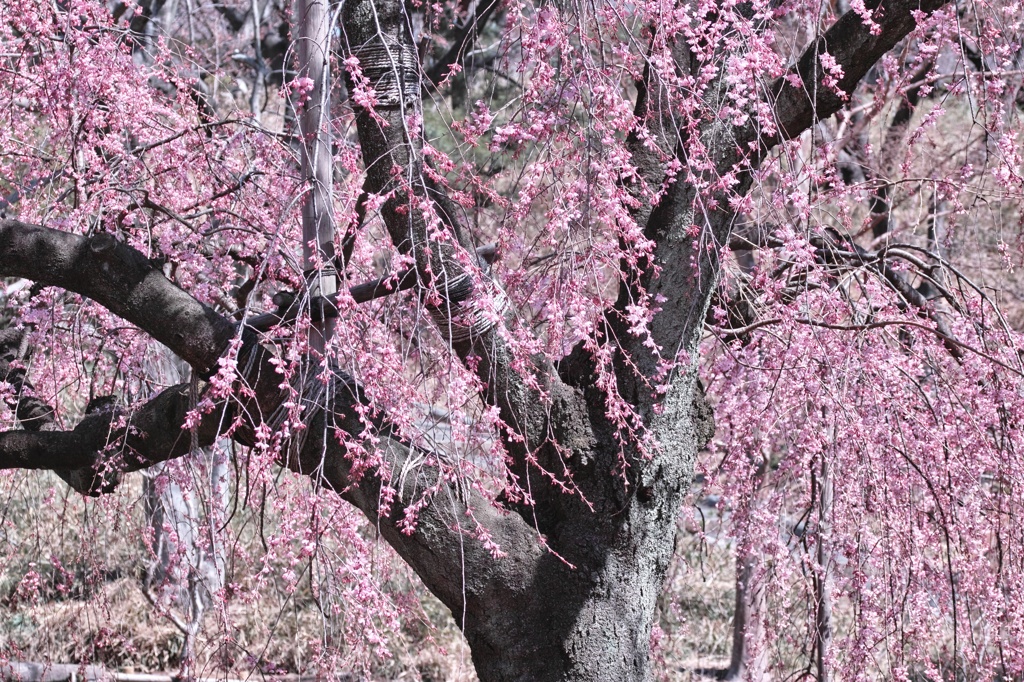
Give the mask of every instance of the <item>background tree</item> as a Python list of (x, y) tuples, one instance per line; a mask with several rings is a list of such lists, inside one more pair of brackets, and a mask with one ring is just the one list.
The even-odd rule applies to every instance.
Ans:
[[(1020, 617), (1011, 600), (1019, 581), (1016, 505), (1020, 345), (989, 294), (941, 254), (938, 224), (952, 213), (1017, 226), (1021, 168), (1013, 125), (1020, 82), (1020, 3), (883, 0), (833, 8), (811, 3), (471, 4), (412, 7), (390, 0), (347, 0), (320, 17), (274, 5), (108, 6), (80, 0), (3, 9), (2, 175), (11, 189), (0, 233), (0, 272), (7, 280), (8, 333), (19, 342), (6, 367), (10, 429), (0, 435), (0, 462), (5, 468), (53, 469), (84, 495), (111, 494), (126, 476), (229, 437), (245, 448), (236, 464), (257, 480), (283, 466), (313, 483), (290, 517), (306, 524), (297, 563), (321, 551), (338, 496), (356, 508), (448, 609), (466, 636), (480, 680), (648, 680), (657, 601), (698, 452), (713, 436), (711, 411), (697, 378), (702, 367), (725, 425), (713, 450), (727, 456), (709, 472), (734, 502), (747, 551), (783, 588), (762, 632), (812, 662), (819, 679), (881, 667), (889, 674), (1012, 671), (1023, 667), (1012, 637)], [(942, 117), (933, 105), (909, 139), (905, 178), (895, 178), (891, 156), (921, 98), (941, 87), (945, 103), (961, 99), (982, 141), (981, 166), (958, 155), (910, 176), (916, 141)], [(192, 366), (192, 378), (149, 399), (132, 394), (151, 338)], [(778, 518), (807, 488), (804, 518), (778, 532)], [(882, 159), (871, 164), (870, 120), (886, 119)], [(743, 505), (762, 484), (771, 468), (775, 505)], [(839, 626), (831, 612), (840, 599), (851, 605), (852, 624)], [(899, 221), (930, 224), (925, 245)], [(932, 639), (918, 634), (948, 614), (952, 621)], [(900, 206), (930, 188), (926, 211)], [(424, 424), (444, 414), (445, 444)], [(333, 530), (363, 548), (347, 519)], [(346, 83), (329, 80), (328, 53)]]

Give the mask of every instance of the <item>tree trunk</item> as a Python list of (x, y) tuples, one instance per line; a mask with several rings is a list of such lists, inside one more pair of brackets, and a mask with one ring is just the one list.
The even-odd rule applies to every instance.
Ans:
[(765, 592), (762, 585), (755, 581), (760, 563), (755, 555), (741, 550), (736, 562), (736, 591), (733, 627), (733, 640), (730, 664), (725, 676), (725, 680), (764, 680), (767, 672), (767, 658), (761, 642), (763, 635), (761, 616), (764, 610), (764, 598)]
[[(296, 45), (298, 79), (294, 82), (303, 84), (299, 98), (301, 105), (298, 118), (301, 137), (301, 157), (303, 177), (309, 185), (302, 204), (303, 265), (308, 285), (308, 294), (312, 299), (337, 293), (337, 271), (334, 265), (334, 221), (332, 199), (333, 173), (330, 127), (330, 17), (326, 0), (295, 0)], [(333, 319), (322, 309), (316, 311), (309, 335), (310, 348), (322, 355), (333, 331)]]
[[(764, 680), (767, 673), (767, 656), (763, 644), (763, 630), (761, 617), (765, 607), (765, 590), (757, 575), (760, 564), (757, 548), (753, 547), (748, 535), (745, 531), (736, 548), (736, 590), (733, 623), (733, 640), (730, 664), (725, 676), (725, 680)], [(767, 453), (762, 453), (753, 484), (751, 507), (758, 505), (761, 492), (764, 488), (769, 471)]]
[[(470, 644), (474, 664), (481, 682), (648, 682), (654, 678), (649, 658), (651, 633), (657, 601), (675, 547), (676, 519), (692, 478), (696, 453), (710, 437), (713, 427), (710, 412), (697, 390), (693, 373), (676, 380), (662, 413), (654, 419), (661, 436), (662, 449), (645, 464), (635, 467), (629, 487), (613, 477), (593, 478), (601, 483), (583, 491), (593, 508), (565, 494), (563, 510), (554, 522), (542, 520), (549, 549), (536, 563), (532, 575), (508, 591), (469, 597), (464, 616), (458, 607), (452, 609)], [(588, 460), (597, 470), (622, 456), (611, 439), (601, 438), (589, 453), (574, 453), (573, 459)], [(580, 479), (579, 484), (590, 486), (592, 482)]]
[[(627, 682), (647, 682), (653, 678), (649, 660), (650, 638), (655, 602), (661, 588), (664, 562), (671, 553), (660, 547), (649, 546), (637, 555), (638, 562), (611, 555), (602, 570), (570, 569), (553, 556), (548, 557), (543, 584), (530, 586), (529, 607), (508, 605), (497, 613), (467, 614), (465, 633), (471, 648), (473, 662), (481, 682), (601, 682), (612, 680)], [(623, 545), (631, 544), (625, 537)]]
[[(342, 10), (346, 52), (358, 61), (359, 69), (348, 74), (353, 91), (370, 83), (377, 104), (372, 112), (357, 108), (357, 126), (367, 174), (366, 191), (388, 198), (380, 210), (396, 248), (414, 258), (419, 282), (444, 302), (430, 311), (441, 335), (487, 386), (482, 398), (496, 406), (512, 434), (502, 434), (515, 490), (529, 491), (532, 504), (508, 503), (505, 514), (522, 518), (526, 548), (502, 548), (511, 558), (493, 562), (498, 575), (488, 575), (488, 556), (475, 561), (456, 555), (461, 575), (437, 569), (438, 556), (419, 553), (395, 533), (387, 538), (419, 572), (428, 588), (447, 605), (466, 636), (480, 682), (649, 682), (653, 677), (649, 657), (651, 632), (657, 600), (672, 555), (679, 508), (689, 487), (696, 451), (710, 439), (712, 425), (703, 401), (695, 401), (696, 373), (686, 365), (677, 371), (665, 396), (652, 394), (649, 383), (630, 366), (616, 366), (620, 393), (633, 405), (654, 437), (645, 452), (632, 435), (623, 438), (624, 424), (606, 411), (607, 391), (598, 385), (596, 361), (580, 346), (555, 368), (538, 359), (537, 380), (545, 395), (521, 383), (500, 335), (489, 333), (490, 326), (456, 328), (451, 310), (473, 310), (473, 296), (487, 287), (456, 255), (463, 245), (456, 212), (437, 211), (452, 237), (442, 241), (433, 235), (420, 201), (430, 197), (443, 205), (443, 189), (433, 184), (424, 170), (421, 131), (408, 123), (420, 117), (419, 61), (402, 4), (391, 0), (352, 0)], [(674, 295), (686, 310), (658, 328), (666, 347), (691, 353), (707, 301), (703, 293)], [(658, 370), (649, 350), (624, 327), (616, 335), (636, 344), (623, 352), (652, 377)], [(557, 488), (540, 470), (566, 473), (572, 492)], [(672, 249), (672, 260), (692, 261), (689, 241)], [(457, 552), (470, 551), (471, 538)]]
[[(144, 471), (143, 486), (146, 514), (151, 533), (151, 550), (153, 554), (144, 582), (146, 593), (156, 606), (174, 610), (168, 613), (185, 637), (179, 660), (185, 670), (191, 665), (196, 637), (200, 630), (206, 613), (224, 582), (224, 560), (214, 531), (228, 507), (228, 461), (224, 448), (197, 448), (180, 463), (196, 470), (192, 480), (205, 483), (200, 489), (183, 489), (170, 467), (176, 466), (164, 461)], [(188, 368), (166, 349), (153, 344), (153, 359), (146, 368), (149, 379), (159, 386), (174, 385), (187, 379)]]
[[(648, 129), (642, 135), (630, 130), (627, 142), (637, 174), (648, 188), (665, 187), (655, 199), (639, 193), (630, 212), (654, 249), (624, 266), (618, 298), (597, 321), (597, 329), (564, 359), (518, 358), (507, 347), (493, 308), (476, 307), (490, 283), (474, 265), (473, 250), (441, 181), (431, 175), (424, 155), (421, 100), (422, 70), (405, 8), (400, 0), (349, 0), (341, 5), (341, 32), (353, 87), (356, 125), (366, 172), (366, 192), (385, 199), (379, 210), (395, 248), (415, 261), (417, 292), (441, 339), (481, 382), (480, 400), (499, 412), (511, 494), (494, 500), (475, 487), (453, 484), (433, 453), (417, 451), (352, 377), (333, 372), (330, 400), (304, 412), (308, 433), (344, 432), (353, 439), (310, 438), (280, 454), (286, 466), (333, 490), (360, 510), (450, 610), (469, 641), (481, 682), (650, 681), (649, 642), (656, 601), (671, 557), (679, 507), (689, 486), (696, 453), (714, 428), (688, 361), (695, 354), (719, 271), (719, 253), (737, 219), (733, 208), (754, 182), (753, 170), (772, 148), (839, 110), (869, 69), (944, 0), (869, 0), (878, 22), (866, 22), (860, 12), (848, 12), (809, 46), (795, 67), (766, 86), (765, 98), (776, 124), (769, 133), (756, 115), (737, 129), (729, 117), (713, 116), (696, 130), (677, 116), (650, 67), (637, 83), (636, 120)], [(87, 297), (163, 342), (203, 376), (215, 373), (238, 327), (182, 291), (155, 270), (149, 258), (103, 231), (86, 238), (8, 219), (0, 221), (0, 273), (67, 289)], [(286, 399), (271, 350), (245, 331), (238, 359), (244, 389), (199, 421), (191, 443), (181, 437), (185, 413), (195, 405), (182, 385), (169, 388), (131, 414), (128, 426), (112, 429), (111, 415), (90, 414), (72, 431), (13, 435), (5, 455), (9, 467), (72, 468), (74, 489), (92, 495), (107, 491), (100, 452), (120, 440), (120, 470), (132, 471), (187, 454), (201, 438), (211, 445), (236, 414), (244, 419), (234, 438), (249, 446)], [(329, 36), (325, 0), (296, 0), (299, 74), (312, 91), (302, 119), (303, 171), (312, 197), (303, 210), (307, 268), (313, 267), (310, 289), (328, 294), (333, 251), (327, 111)], [(671, 51), (676, 76), (705, 70), (680, 32)], [(690, 141), (679, 137), (682, 131), (707, 148), (707, 157), (672, 179), (664, 162), (689, 164)], [(844, 72), (836, 87), (818, 88), (825, 54)], [(654, 315), (644, 333), (635, 331), (628, 311), (637, 304)], [(727, 102), (724, 90), (711, 85), (700, 106), (719, 111)], [(350, 441), (371, 449), (381, 467), (359, 467)], [(404, 518), (404, 503), (423, 502), (423, 490), (440, 491), (417, 511), (415, 528)], [(830, 558), (825, 542), (818, 562), (827, 569)], [(504, 556), (478, 540), (485, 533)], [(919, 293), (901, 284), (904, 298)], [(550, 484), (551, 471), (565, 487)]]

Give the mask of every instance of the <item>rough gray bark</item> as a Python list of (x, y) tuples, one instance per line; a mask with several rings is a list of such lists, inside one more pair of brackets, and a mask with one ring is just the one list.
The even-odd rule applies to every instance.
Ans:
[[(510, 365), (508, 353), (491, 322), (482, 325), (473, 313), (476, 299), (494, 286), (480, 267), (443, 190), (423, 176), (422, 132), (405, 125), (420, 104), (422, 72), (400, 0), (354, 0), (344, 3), (341, 31), (377, 94), (379, 119), (357, 111), (358, 134), (367, 171), (367, 192), (389, 196), (381, 212), (395, 246), (416, 261), (415, 286), (440, 298), (430, 311), (438, 332), (486, 384), (481, 398), (501, 411), (511, 474), (534, 495), (532, 506), (501, 500), (498, 507), (469, 490), (443, 486), (410, 535), (400, 529), (403, 504), (439, 476), (428, 464), (414, 467), (399, 491), (399, 502), (387, 513), (380, 508), (382, 478), (372, 472), (354, 476), (352, 458), (335, 438), (306, 439), (280, 463), (332, 489), (361, 510), (452, 613), (467, 637), (481, 682), (650, 681), (649, 640), (657, 596), (673, 550), (676, 521), (697, 451), (710, 437), (714, 424), (690, 363), (718, 274), (717, 249), (698, 248), (685, 231), (699, 217), (709, 238), (726, 245), (734, 219), (725, 196), (714, 211), (697, 212), (695, 187), (676, 181), (657, 205), (639, 206), (633, 214), (656, 245), (652, 261), (643, 265), (640, 286), (663, 301), (650, 329), (663, 354), (681, 361), (664, 396), (650, 389), (659, 362), (629, 330), (620, 313), (636, 293), (627, 285), (606, 317), (608, 337), (618, 343), (616, 377), (620, 394), (630, 401), (660, 445), (653, 453), (615, 443), (616, 424), (604, 410), (594, 362), (582, 345), (556, 364), (537, 361), (532, 379), (548, 397), (545, 402)], [(209, 375), (237, 330), (234, 325), (174, 286), (139, 253), (105, 235), (83, 238), (9, 220), (0, 222), (0, 276), (19, 276), (72, 290), (97, 301), (162, 342), (203, 375)], [(103, 467), (137, 471), (214, 441), (236, 413), (248, 421), (233, 437), (250, 444), (253, 429), (276, 412), (284, 398), (269, 354), (250, 333), (242, 332), (245, 342), (238, 362), (251, 392), (214, 411), (189, 439), (180, 432), (189, 397), (186, 385), (167, 389), (129, 417), (130, 429), (112, 429), (110, 415), (91, 415), (71, 432), (0, 434), (0, 465), (74, 468), (94, 483)], [(846, 15), (806, 52), (795, 69), (805, 87), (794, 87), (782, 78), (770, 90), (780, 127), (775, 137), (714, 122), (702, 130), (722, 172), (743, 161), (738, 152), (757, 142), (755, 157), (839, 109), (843, 100), (817, 86), (820, 51), (825, 44), (847, 74), (840, 85), (849, 93), (874, 62), (915, 27), (913, 11), (931, 12), (942, 0), (868, 2), (882, 29), (873, 35), (857, 16)], [(338, 429), (357, 436), (365, 427), (356, 408), (366, 401), (356, 381), (338, 373), (326, 402), (311, 404), (308, 434)], [(653, 78), (639, 83), (637, 109), (668, 156), (678, 154), (677, 126)], [(380, 414), (374, 424), (380, 453), (394, 472), (403, 471), (414, 453)], [(636, 144), (633, 160), (649, 185), (658, 186), (665, 177), (658, 159)], [(572, 477), (579, 494), (564, 494), (539, 475), (527, 457)], [(418, 204), (428, 198), (451, 233), (451, 239), (432, 238)], [(468, 511), (506, 554), (498, 559), (472, 540)], [(674, 50), (678, 70), (696, 68), (682, 43)], [(99, 454), (108, 442), (124, 445), (116, 462)], [(78, 488), (93, 495), (104, 488), (93, 483)], [(749, 173), (739, 184), (740, 193), (749, 188)], [(625, 476), (611, 475), (625, 464)]]
[(137, 325), (173, 351), (203, 376), (216, 372), (217, 360), (237, 331), (232, 323), (172, 284), (143, 254), (120, 243), (109, 233), (99, 233), (89, 238), (7, 219), (0, 221), (0, 273), (7, 277), (21, 277), (78, 293), (99, 303), (115, 314)]

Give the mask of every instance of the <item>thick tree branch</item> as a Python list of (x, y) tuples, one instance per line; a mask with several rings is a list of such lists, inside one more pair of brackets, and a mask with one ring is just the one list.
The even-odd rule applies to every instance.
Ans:
[[(868, 0), (865, 4), (876, 27), (869, 26), (856, 11), (849, 11), (837, 20), (829, 30), (805, 50), (797, 64), (788, 74), (777, 79), (769, 88), (767, 98), (773, 105), (777, 130), (771, 135), (751, 124), (738, 136), (740, 142), (756, 144), (755, 159), (763, 158), (763, 154), (782, 141), (795, 138), (817, 121), (826, 119), (843, 107), (861, 80), (878, 60), (917, 27), (917, 18), (932, 13), (947, 4), (949, 0)], [(821, 56), (827, 52), (841, 68), (842, 74), (834, 88), (823, 84), (823, 76), (829, 73), (822, 65)]]
[(435, 87), (450, 73), (452, 66), (457, 64), (461, 65), (467, 54), (472, 48), (477, 38), (492, 16), (499, 4), (499, 0), (477, 0), (476, 6), (472, 15), (467, 18), (464, 24), (457, 29), (455, 38), (448, 51), (425, 73), (425, 83)]
[[(439, 478), (439, 470), (430, 461), (433, 453), (417, 452), (399, 438), (384, 419), (377, 422), (378, 443), (372, 456), (384, 462), (383, 470), (354, 473), (362, 456), (341, 443), (332, 431), (342, 429), (355, 442), (365, 430), (365, 401), (356, 382), (340, 374), (335, 378), (326, 409), (313, 409), (306, 432), (323, 435), (306, 438), (298, 452), (290, 450), (282, 465), (331, 489), (361, 510), (456, 615), (464, 608), (483, 618), (487, 611), (480, 606), (504, 592), (527, 592), (533, 564), (544, 554), (531, 528), (516, 516), (502, 515), (475, 492), (455, 488)], [(232, 411), (222, 406), (203, 416), (194, 432), (182, 429), (191, 403), (188, 383), (167, 389), (132, 413), (126, 424), (120, 427), (111, 412), (88, 416), (72, 431), (33, 432), (19, 431), (0, 433), (0, 468), (74, 469), (91, 473), (83, 477), (92, 484), (78, 491), (94, 496), (111, 490), (122, 473), (139, 470), (189, 453), (193, 447), (211, 445), (232, 422)], [(237, 412), (244, 414), (269, 413), (272, 405), (280, 400), (280, 378), (269, 364), (270, 352), (257, 344), (245, 359), (254, 370), (248, 380), (256, 398)], [(404, 509), (427, 491), (434, 490), (432, 503), (420, 511), (414, 528), (405, 527)], [(469, 540), (484, 531), (511, 557), (502, 561), (492, 556), (482, 543)], [(450, 569), (464, 561), (482, 570), (465, 574)], [(385, 509), (385, 486), (397, 490), (397, 500)], [(515, 596), (497, 597), (508, 602)]]
[(0, 434), (0, 468), (53, 469), (79, 493), (96, 496), (115, 487), (121, 474), (146, 468), (160, 462), (183, 456), (192, 450), (194, 435), (202, 446), (212, 444), (220, 432), (231, 423), (223, 408), (204, 415), (194, 433), (184, 430), (185, 417), (191, 405), (188, 383), (166, 389), (135, 411), (121, 425), (115, 411), (92, 411), (71, 431), (55, 430), (53, 423), (45, 430), (8, 431)]
[(75, 469), (91, 467), (96, 464), (98, 457), (97, 448), (93, 446), (93, 433), (91, 428), (86, 428), (83, 433), (76, 429), (70, 432), (60, 431), (41, 432), (23, 431), (12, 431), (0, 433), (0, 469)]
[[(552, 434), (561, 427), (552, 428), (550, 402), (576, 402), (582, 410), (582, 396), (564, 385), (549, 362), (538, 361), (533, 378), (550, 400), (543, 399), (540, 392), (530, 389), (512, 367), (512, 354), (496, 325), (494, 312), (480, 306), (489, 288), (497, 301), (502, 301), (502, 293), (480, 272), (480, 260), (459, 226), (453, 205), (435, 181), (423, 153), (420, 70), (403, 4), (397, 0), (357, 0), (346, 3), (342, 14), (347, 53), (359, 59), (359, 71), (348, 74), (352, 84), (369, 81), (377, 104), (371, 109), (356, 108), (357, 129), (367, 175), (364, 187), (370, 193), (388, 197), (380, 211), (396, 248), (414, 259), (421, 295), (434, 322), (454, 352), (482, 380), (484, 401), (497, 407), (507, 429), (502, 435), (520, 485), (528, 489), (532, 469), (527, 460), (554, 463), (559, 457), (541, 451), (552, 444)], [(550, 493), (546, 484), (533, 489), (538, 498)], [(532, 519), (538, 516), (536, 507), (519, 510)], [(448, 226), (448, 235), (438, 235), (437, 224)]]
[[(636, 81), (637, 97), (634, 108), (634, 116), (644, 124), (646, 135), (641, 135), (638, 129), (631, 130), (627, 136), (626, 144), (639, 177), (649, 190), (660, 186), (666, 179), (665, 161), (677, 156), (684, 139), (682, 128), (676, 119), (671, 100), (671, 88), (664, 83), (652, 66), (649, 55), (642, 78)], [(683, 36), (674, 36), (669, 47), (677, 74), (685, 74), (691, 70), (693, 61), (688, 44)], [(639, 225), (646, 225), (654, 207), (641, 187), (633, 183), (627, 186), (637, 205), (630, 211)], [(657, 26), (652, 28), (651, 51), (659, 38)], [(620, 298), (630, 295), (628, 291), (620, 291)]]
[[(699, 195), (688, 182), (675, 182), (649, 214), (644, 233), (657, 244), (654, 263), (640, 283), (649, 295), (666, 299), (651, 325), (651, 337), (667, 356), (693, 351), (718, 274), (719, 248), (728, 243), (736, 216), (730, 207), (733, 198), (750, 190), (751, 174), (744, 171), (756, 166), (768, 151), (783, 140), (796, 137), (817, 121), (832, 115), (842, 107), (872, 65), (916, 27), (918, 17), (941, 8), (947, 0), (873, 0), (866, 4), (877, 27), (869, 26), (857, 12), (847, 12), (805, 51), (789, 75), (777, 79), (769, 88), (767, 98), (774, 108), (777, 131), (769, 133), (753, 122), (741, 129), (731, 129), (720, 121), (709, 122), (701, 133), (716, 164), (713, 175), (718, 177), (741, 170), (738, 183), (728, 192), (720, 192), (715, 196)], [(843, 70), (835, 88), (824, 85), (821, 55), (827, 52)], [(649, 79), (636, 106), (650, 109), (651, 93), (657, 84)], [(641, 372), (648, 376), (658, 367), (652, 359)], [(642, 340), (633, 343), (635, 357), (643, 354)], [(688, 234), (694, 225), (700, 230), (697, 238)], [(637, 388), (638, 398), (650, 393), (647, 389)], [(662, 118), (650, 113), (647, 121), (656, 122)], [(651, 164), (637, 157), (641, 169)], [(653, 267), (661, 269), (655, 277)], [(620, 295), (619, 308), (625, 302)]]
[(174, 285), (139, 252), (119, 242), (110, 234), (100, 233), (88, 238), (11, 219), (0, 220), (0, 276), (21, 277), (51, 286), (57, 286), (92, 299), (117, 315), (132, 322), (172, 350), (204, 376), (212, 375), (217, 369), (217, 361), (236, 332), (234, 324)]

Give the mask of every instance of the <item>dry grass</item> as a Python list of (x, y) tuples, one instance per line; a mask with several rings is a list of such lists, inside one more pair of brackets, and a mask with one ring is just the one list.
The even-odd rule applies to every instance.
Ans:
[[(0, 511), (0, 659), (97, 664), (128, 672), (177, 671), (185, 636), (168, 615), (155, 608), (142, 587), (150, 559), (142, 538), (146, 533), (140, 494), (141, 482), (133, 475), (111, 499), (85, 502), (72, 494), (54, 476), (25, 472), (7, 476)], [(351, 635), (345, 640), (343, 615), (325, 619), (306, 575), (291, 592), (281, 588), (277, 567), (268, 559), (270, 574), (257, 582), (250, 567), (235, 564), (226, 581), (239, 585), (237, 596), (208, 611), (194, 644), (195, 674), (209, 677), (323, 671), (337, 661), (364, 680), (468, 681), (474, 679), (468, 649), (449, 614), (431, 595), (412, 588), (412, 579), (400, 565), (386, 575), (382, 589), (394, 599), (419, 600), (406, 606), (402, 627), (388, 636), (389, 659), (377, 657)], [(239, 527), (234, 535), (247, 546), (234, 548), (259, 557), (263, 536), (278, 532), (271, 508), (261, 520), (261, 533), (252, 533), (258, 510), (239, 510), (231, 522)]]
[[(154, 608), (141, 587), (147, 563), (139, 481), (132, 477), (110, 500), (86, 502), (64, 492), (63, 484), (52, 477), (32, 472), (12, 475), (6, 485), (0, 534), (3, 562), (0, 568), (0, 658), (59, 663), (96, 663), (129, 673), (177, 670), (184, 636), (168, 617)], [(339, 635), (344, 623), (323, 616), (306, 578), (290, 594), (268, 579), (255, 598), (235, 598), (208, 613), (195, 643), (195, 675), (211, 676), (320, 671), (333, 658), (353, 662), (359, 679), (384, 681), (470, 682), (475, 679), (468, 647), (447, 610), (401, 566), (387, 576), (383, 589), (416, 600), (399, 630), (389, 635), (390, 659), (354, 656), (362, 644)], [(727, 540), (704, 545), (692, 528), (682, 533), (661, 609), (662, 645), (658, 653), (661, 678), (674, 681), (694, 680), (694, 669), (724, 667), (727, 663), (733, 593), (731, 552)], [(247, 550), (258, 553), (259, 538), (243, 530), (236, 534), (250, 544)], [(40, 575), (37, 590), (26, 590), (30, 570)], [(252, 519), (240, 514), (235, 522), (252, 529)], [(227, 579), (244, 583), (251, 576), (235, 575)], [(272, 527), (272, 517), (262, 521)]]
[(702, 505), (696, 521), (688, 520), (682, 524), (676, 543), (676, 555), (670, 567), (663, 593), (659, 599), (660, 627), (663, 635), (656, 654), (659, 662), (659, 677), (666, 682), (686, 682), (709, 679), (728, 668), (731, 650), (732, 622), (735, 597), (735, 567), (732, 541), (725, 533), (720, 515), (710, 507)]

